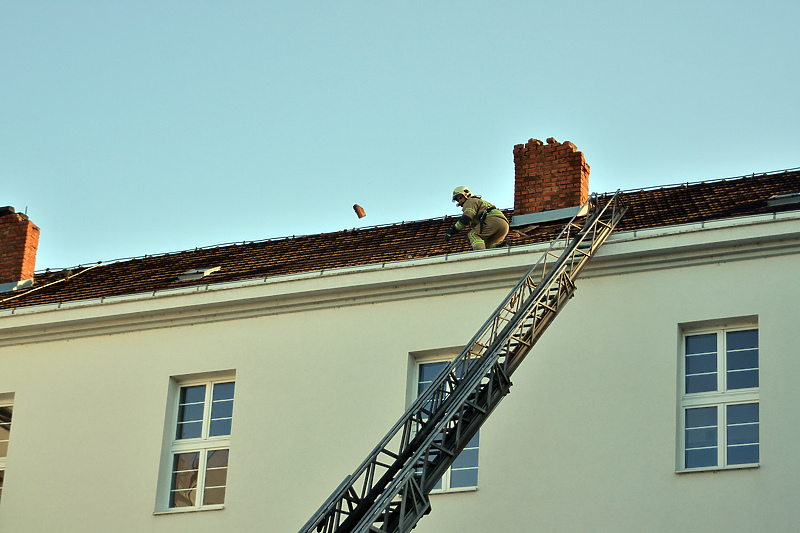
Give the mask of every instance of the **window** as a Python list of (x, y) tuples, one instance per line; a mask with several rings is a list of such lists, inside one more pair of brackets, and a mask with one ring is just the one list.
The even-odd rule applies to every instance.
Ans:
[(4, 405), (0, 402), (0, 500), (2, 497), (2, 492), (6, 466), (6, 461), (10, 436), (11, 424), (13, 410), (13, 406), (9, 404)]
[[(477, 432), (433, 489), (439, 491), (453, 491), (473, 488), (477, 487), (478, 477), (479, 442), (479, 432)], [(417, 364), (416, 395), (418, 396), (424, 391), (449, 363), (449, 361), (436, 361), (432, 362), (421, 362)]]
[(171, 439), (168, 508), (186, 510), (208, 508), (220, 508), (225, 500), (235, 384), (233, 380), (221, 380), (180, 384), (174, 406), (174, 423)]
[(758, 330), (754, 328), (746, 329), (721, 328), (713, 331), (699, 331), (685, 334), (683, 338), (683, 371), (680, 424), (682, 435), (682, 455), (678, 470), (706, 470), (758, 465), (760, 458), (759, 435), (759, 349)]

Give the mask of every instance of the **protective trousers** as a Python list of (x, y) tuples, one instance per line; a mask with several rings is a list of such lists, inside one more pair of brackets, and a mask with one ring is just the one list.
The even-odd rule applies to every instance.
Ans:
[(509, 225), (504, 216), (488, 216), (468, 233), (468, 237), (473, 250), (481, 250), (487, 248), (492, 248), (505, 240), (509, 230)]

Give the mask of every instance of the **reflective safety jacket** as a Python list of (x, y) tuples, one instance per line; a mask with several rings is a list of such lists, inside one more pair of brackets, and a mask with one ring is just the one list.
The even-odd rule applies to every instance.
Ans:
[(484, 221), (486, 217), (490, 217), (497, 216), (505, 218), (502, 212), (492, 204), (478, 197), (471, 197), (462, 205), (462, 215), (448, 233), (454, 234), (469, 226), (473, 227), (477, 226)]

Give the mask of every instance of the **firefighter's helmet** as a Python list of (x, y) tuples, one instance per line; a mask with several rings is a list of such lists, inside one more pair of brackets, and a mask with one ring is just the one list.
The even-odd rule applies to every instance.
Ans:
[(466, 198), (471, 198), (473, 195), (469, 189), (465, 186), (459, 186), (454, 189), (452, 196), (452, 201), (456, 202), (456, 198), (460, 195), (462, 195)]

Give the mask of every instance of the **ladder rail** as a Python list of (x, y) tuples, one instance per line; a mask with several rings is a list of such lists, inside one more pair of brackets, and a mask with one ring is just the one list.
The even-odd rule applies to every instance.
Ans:
[[(525, 342), (525, 332), (515, 337), (514, 333), (532, 317), (523, 310), (533, 305), (541, 314), (555, 314), (559, 309), (547, 310), (548, 299), (541, 310), (535, 295), (545, 294), (554, 287), (554, 281), (562, 277), (565, 270), (576, 270), (575, 277), (602, 242), (597, 243), (598, 227), (607, 227), (606, 236), (625, 212), (618, 191), (606, 205), (599, 207), (597, 196), (590, 197), (583, 207), (592, 208), (583, 227), (576, 224), (577, 215), (565, 226), (547, 250), (508, 294), (461, 352), (414, 402), (353, 474), (348, 476), (299, 532), (383, 531), (372, 526), (382, 513), (387, 514), (393, 500), (401, 494), (414, 498), (412, 509), (415, 513), (426, 512), (429, 507), (426, 494), (409, 485), (416, 471), (442, 438), (442, 428), (450, 427), (460, 411), (464, 411), (468, 396), (477, 394), (475, 386), (485, 380), (497, 361), (487, 355), (511, 354), (510, 345), (521, 346), (526, 354), (541, 333)], [(502, 397), (510, 386), (508, 370), (512, 372), (521, 361), (521, 357), (505, 357), (504, 366), (493, 379), (500, 383), (507, 381)], [(590, 237), (588, 252), (577, 248)], [(610, 226), (600, 221), (611, 210)], [(403, 511), (409, 508), (402, 496), (400, 500)], [(423, 468), (422, 484), (424, 489), (427, 468)], [(572, 237), (575, 228), (581, 228), (576, 237)], [(516, 362), (513, 366), (507, 366), (511, 358)], [(368, 502), (372, 511), (362, 508)], [(484, 418), (492, 411), (486, 407)], [(556, 293), (563, 292), (558, 284)], [(468, 378), (471, 384), (463, 385)]]

